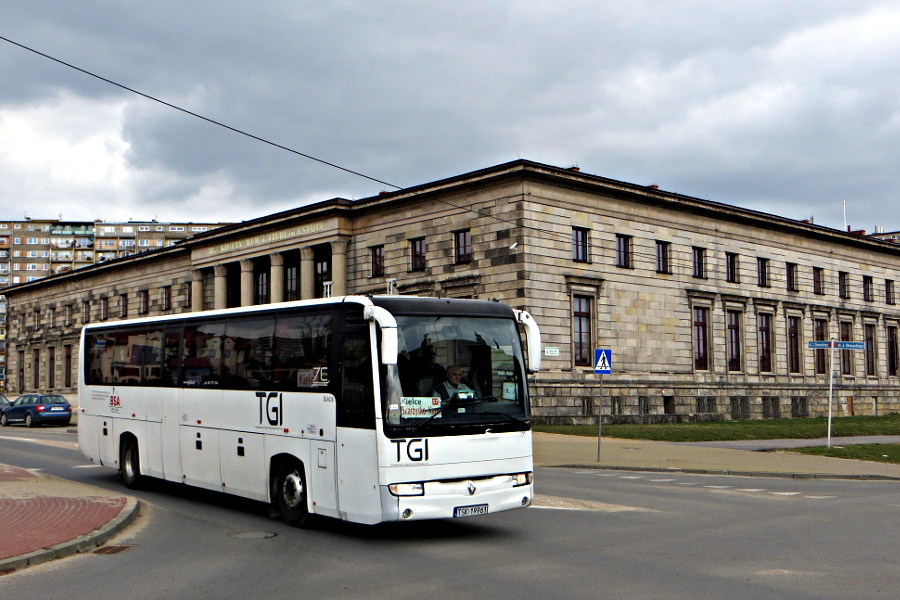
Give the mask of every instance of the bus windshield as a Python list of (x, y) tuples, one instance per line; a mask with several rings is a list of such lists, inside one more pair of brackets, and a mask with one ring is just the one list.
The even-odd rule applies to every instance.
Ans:
[(453, 316), (397, 316), (398, 334), (398, 364), (384, 366), (383, 393), (386, 434), (391, 435), (448, 435), (484, 432), (486, 428), (496, 431), (529, 430), (529, 411), (521, 344), (515, 322), (509, 319)]

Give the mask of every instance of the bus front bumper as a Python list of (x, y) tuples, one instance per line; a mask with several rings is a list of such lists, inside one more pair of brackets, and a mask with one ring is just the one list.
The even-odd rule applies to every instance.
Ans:
[[(418, 495), (395, 495), (391, 490), (391, 486), (381, 486), (383, 521), (405, 521), (467, 517), (505, 511), (529, 506), (533, 502), (534, 492), (531, 472), (527, 474), (527, 483), (521, 483), (521, 475), (500, 475), (488, 477), (449, 481), (424, 481), (422, 493)], [(399, 493), (410, 493), (406, 486)]]

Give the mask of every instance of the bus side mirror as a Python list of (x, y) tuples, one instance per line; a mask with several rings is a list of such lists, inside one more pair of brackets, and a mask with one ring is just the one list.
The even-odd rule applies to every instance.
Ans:
[(515, 310), (516, 320), (524, 327), (526, 339), (528, 356), (527, 357), (527, 368), (530, 373), (539, 372), (541, 365), (542, 348), (539, 327), (531, 315), (525, 311)]
[(398, 352), (398, 343), (397, 324), (395, 319), (392, 314), (382, 307), (372, 306), (366, 306), (364, 314), (366, 320), (373, 321), (380, 326), (382, 334), (380, 352), (381, 356), (380, 359), (382, 364), (387, 365), (397, 364)]

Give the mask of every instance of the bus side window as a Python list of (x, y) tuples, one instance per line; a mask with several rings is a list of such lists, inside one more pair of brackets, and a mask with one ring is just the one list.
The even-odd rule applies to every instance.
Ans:
[(221, 349), (222, 338), (217, 335), (213, 327), (202, 325), (193, 325), (185, 328), (185, 336), (184, 355), (182, 365), (182, 385), (186, 387), (218, 387), (220, 383)]

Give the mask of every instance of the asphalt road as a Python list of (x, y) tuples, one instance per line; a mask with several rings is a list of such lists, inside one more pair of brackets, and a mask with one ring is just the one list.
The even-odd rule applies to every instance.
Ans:
[[(365, 527), (321, 519), (310, 529), (298, 530), (268, 516), (267, 506), (164, 483), (136, 493), (145, 508), (134, 526), (108, 545), (121, 546), (121, 554), (83, 554), (0, 577), (0, 598), (27, 600), (63, 596), (69, 599), (292, 598), (482, 598), (739, 599), (784, 598), (799, 599), (894, 598), (900, 586), (900, 569), (895, 525), (900, 515), (900, 482), (774, 479), (567, 469), (537, 469), (538, 507), (476, 518)], [(0, 431), (0, 461), (123, 492), (114, 470), (89, 466), (74, 447), (74, 435), (58, 429), (27, 430), (16, 428)]]

